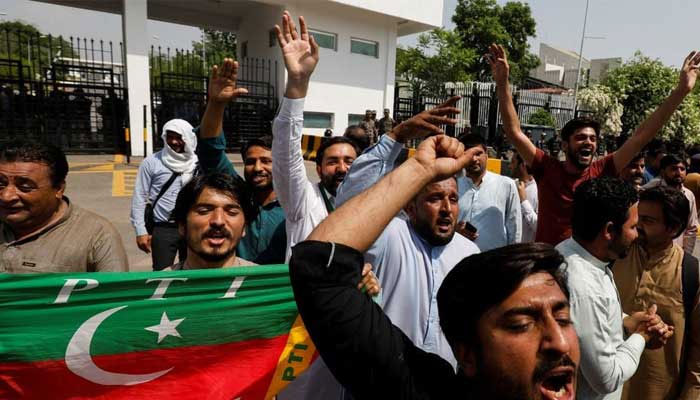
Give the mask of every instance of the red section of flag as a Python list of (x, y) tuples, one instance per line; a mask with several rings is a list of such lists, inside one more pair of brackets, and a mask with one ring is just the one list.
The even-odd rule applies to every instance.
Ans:
[(132, 374), (146, 374), (174, 367), (170, 372), (152, 381), (130, 386), (107, 386), (93, 383), (76, 375), (67, 368), (64, 360), (45, 361), (29, 363), (0, 363), (0, 399), (96, 399), (191, 399), (228, 400), (237, 399), (246, 400), (263, 399), (266, 393), (281, 352), (287, 341), (287, 334), (270, 339), (257, 339), (219, 345), (182, 347), (93, 357), (95, 364), (105, 371)]

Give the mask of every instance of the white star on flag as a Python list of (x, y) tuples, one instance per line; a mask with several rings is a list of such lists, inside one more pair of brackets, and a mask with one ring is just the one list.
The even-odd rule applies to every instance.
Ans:
[(144, 328), (146, 330), (158, 333), (158, 343), (168, 336), (181, 337), (179, 333), (176, 328), (185, 318), (170, 321), (165, 311), (163, 313), (160, 323), (156, 325)]

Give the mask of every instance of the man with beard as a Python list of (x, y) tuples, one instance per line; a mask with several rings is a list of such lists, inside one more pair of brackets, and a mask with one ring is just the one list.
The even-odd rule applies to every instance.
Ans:
[[(394, 217), (402, 209), (431, 207), (429, 198), (421, 200), (435, 183), (455, 185), (453, 176), (472, 160), (476, 149), (464, 152), (464, 146), (455, 139), (440, 135), (424, 139), (415, 155), (367, 190), (350, 199), (318, 226), (306, 241), (295, 246), (290, 264), (290, 275), (299, 311), (318, 350), (337, 378), (356, 399), (381, 398), (422, 399), (573, 399), (579, 351), (575, 332), (569, 317), (567, 289), (561, 266), (564, 259), (547, 244), (518, 244), (468, 257), (460, 261), (445, 278), (430, 306), (439, 310), (440, 324), (458, 364), (457, 372), (445, 359), (421, 349), (375, 304), (349, 290), (364, 261), (363, 254), (400, 222)], [(403, 273), (411, 273), (402, 262), (383, 265), (386, 270), (399, 269)], [(414, 236), (415, 246), (424, 246), (424, 240)], [(454, 199), (449, 205), (456, 217), (457, 203)], [(439, 197), (436, 201), (447, 208), (447, 200)], [(402, 301), (415, 295), (407, 292)]]
[[(421, 349), (437, 354), (455, 366), (456, 361), (440, 327), (436, 309), (432, 306), (443, 279), (456, 264), (465, 257), (479, 252), (479, 248), (467, 238), (455, 234), (460, 210), (457, 178), (453, 176), (433, 182), (425, 186), (403, 209), (407, 218), (395, 217), (365, 254), (365, 261), (373, 265), (383, 289), (381, 306), (385, 313)], [(370, 148), (355, 161), (342, 186), (336, 202), (339, 206), (367, 189), (393, 170), (404, 144), (409, 140), (422, 137), (432, 132), (441, 133), (439, 125), (456, 123), (454, 119), (445, 115), (460, 112), (454, 106), (460, 97), (454, 97), (434, 109), (423, 111), (380, 138), (379, 142)], [(470, 153), (475, 154), (483, 149), (476, 148)], [(472, 158), (470, 166), (478, 159)], [(414, 129), (418, 126), (431, 128)]]
[[(172, 264), (178, 254), (180, 262), (186, 258), (185, 246), (178, 234), (177, 227), (171, 216), (177, 196), (182, 187), (197, 173), (198, 163), (197, 150), (197, 138), (190, 123), (181, 119), (174, 119), (165, 123), (162, 130), (163, 149), (145, 158), (140, 165), (133, 192), (130, 219), (136, 233), (136, 241), (140, 250), (152, 254), (153, 270), (160, 270)], [(152, 211), (151, 221), (152, 227), (147, 227), (145, 218), (149, 217), (145, 212), (149, 203)]]
[[(286, 248), (285, 215), (273, 187), (272, 168), (272, 139), (267, 135), (247, 141), (241, 148), (241, 155), (244, 165), (244, 177), (249, 189), (251, 190), (256, 211), (254, 219), (249, 220), (247, 233), (239, 242), (237, 251), (239, 256), (259, 264), (277, 264), (284, 263)], [(221, 68), (213, 66), (209, 84), (209, 98), (200, 128), (200, 144), (197, 152), (204, 172), (218, 172), (237, 177), (237, 173), (226, 155), (226, 140), (223, 131), (223, 118), (226, 106), (237, 97), (246, 94), (247, 90), (236, 86), (238, 63), (230, 59), (225, 59)]]
[(637, 236), (638, 208), (638, 194), (632, 186), (616, 178), (603, 177), (583, 182), (574, 192), (572, 225), (573, 237), (562, 242), (555, 248), (566, 258), (572, 320), (577, 332), (581, 348), (581, 363), (577, 395), (579, 399), (620, 399), (623, 384), (634, 375), (645, 345), (655, 347), (666, 341), (673, 333), (655, 313), (656, 306), (650, 304), (647, 310), (634, 313), (624, 318), (610, 267), (612, 261), (625, 257)]
[(684, 234), (674, 239), (675, 243), (682, 247), (685, 252), (692, 253), (694, 249), (697, 237), (698, 225), (698, 220), (695, 196), (692, 191), (684, 186), (683, 183), (686, 177), (686, 162), (684, 156), (670, 154), (663, 157), (660, 163), (660, 175), (642, 187), (645, 189), (661, 186), (668, 186), (682, 192), (688, 200), (691, 205), (687, 223)]
[(623, 398), (638, 400), (652, 400), (677, 399), (682, 387), (686, 386), (689, 392), (692, 387), (696, 397), (700, 392), (700, 359), (689, 359), (688, 346), (689, 338), (700, 335), (700, 331), (690, 323), (699, 285), (698, 260), (672, 241), (685, 230), (691, 203), (680, 192), (669, 187), (658, 186), (641, 192), (638, 209), (639, 219), (638, 227), (639, 237), (627, 256), (616, 261), (613, 268), (615, 281), (619, 291), (623, 312), (630, 313), (644, 311), (653, 304), (657, 305), (657, 314), (675, 328), (675, 333), (662, 349), (643, 352), (637, 372), (625, 385)]
[(616, 176), (646, 144), (650, 142), (694, 87), (700, 65), (700, 53), (691, 52), (683, 63), (678, 84), (665, 101), (637, 128), (632, 136), (615, 152), (601, 159), (594, 161), (601, 127), (597, 122), (584, 118), (577, 118), (568, 122), (561, 130), (562, 148), (566, 156), (566, 161), (562, 162), (546, 154), (532, 143), (522, 131), (508, 84), (509, 66), (503, 46), (492, 44), (486, 57), (491, 67), (493, 77), (497, 85), (497, 93), (505, 133), (527, 165), (531, 167), (538, 186), (539, 204), (538, 226), (536, 240), (546, 242), (554, 245), (571, 236), (571, 216), (573, 193), (576, 187), (583, 181), (604, 175)]
[(645, 162), (644, 155), (640, 153), (633, 158), (620, 172), (619, 175), (620, 179), (630, 184), (638, 191), (642, 190), (642, 186), (644, 182), (644, 178)]
[[(492, 173), (486, 169), (488, 157), (484, 139), (478, 134), (469, 134), (459, 137), (466, 149), (478, 148), (468, 169), (465, 170), (467, 176), (459, 178), (460, 232), (475, 242), (482, 251), (520, 242), (522, 237), (522, 223), (521, 210), (517, 187), (514, 181), (507, 177)], [(466, 229), (467, 223), (476, 230)]]
[(285, 260), (291, 255), (291, 247), (305, 239), (312, 230), (334, 210), (336, 191), (359, 152), (357, 147), (352, 140), (342, 137), (335, 137), (324, 140), (316, 153), (316, 170), (321, 182), (313, 184), (307, 177), (301, 146), (304, 102), (311, 76), (319, 60), (319, 46), (308, 32), (304, 19), (300, 16), (300, 32), (297, 32), (289, 13), (284, 13), (282, 27), (275, 27), (279, 44), (288, 74), (285, 94), (273, 123), (272, 165), (274, 186), (281, 205), (285, 212), (287, 240)]

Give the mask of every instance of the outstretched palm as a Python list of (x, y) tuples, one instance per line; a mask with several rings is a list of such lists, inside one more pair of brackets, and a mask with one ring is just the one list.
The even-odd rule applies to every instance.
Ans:
[(700, 52), (692, 51), (686, 58), (681, 69), (679, 83), (679, 88), (687, 92), (691, 92), (695, 84), (697, 79), (698, 71), (700, 68)]
[(313, 37), (309, 35), (305, 21), (303, 17), (299, 18), (301, 33), (299, 34), (289, 13), (285, 11), (282, 23), (282, 29), (276, 24), (275, 29), (279, 43), (290, 79), (300, 80), (301, 79), (308, 79), (314, 70), (319, 60), (319, 48)]
[(226, 103), (241, 95), (249, 93), (246, 88), (238, 88), (236, 83), (238, 68), (238, 62), (231, 60), (233, 59), (226, 58), (221, 67), (215, 66), (213, 67), (209, 83), (209, 100), (219, 103)]
[(507, 83), (509, 75), (509, 66), (504, 48), (500, 45), (492, 44), (489, 49), (489, 53), (485, 54), (484, 56), (488, 62), (491, 68), (493, 78), (497, 84), (503, 84)]

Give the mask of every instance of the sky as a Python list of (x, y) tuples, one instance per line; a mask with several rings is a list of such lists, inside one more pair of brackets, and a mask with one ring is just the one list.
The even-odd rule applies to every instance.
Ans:
[[(659, 58), (664, 64), (678, 66), (690, 50), (700, 47), (700, 38), (695, 31), (700, 10), (700, 0), (590, 0), (586, 35), (606, 38), (585, 40), (583, 56), (590, 59), (614, 57), (631, 58), (637, 50), (653, 58)], [(18, 19), (35, 24), (45, 33), (79, 36), (121, 42), (121, 19), (118, 15), (89, 11), (26, 0), (1, 0), (0, 5), (0, 20), (11, 20)], [(530, 6), (537, 25), (537, 37), (530, 41), (532, 53), (537, 53), (540, 41), (555, 47), (579, 52), (586, 0), (525, 0)], [(201, 34), (197, 28), (154, 21), (148, 21), (149, 44), (165, 47), (190, 48), (192, 40), (197, 40)], [(458, 0), (444, 0), (444, 27), (454, 28), (451, 18)], [(415, 37), (400, 38), (401, 45), (415, 43)], [(506, 0), (498, 0), (502, 5)]]

